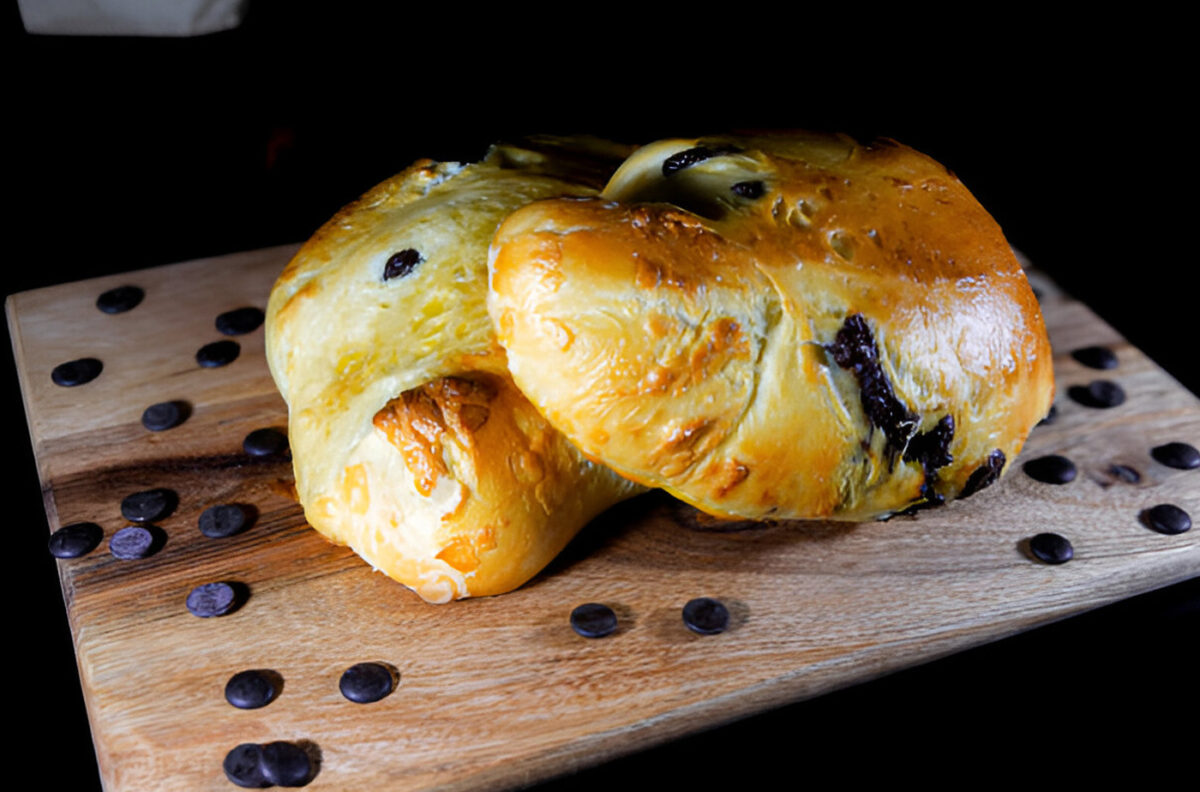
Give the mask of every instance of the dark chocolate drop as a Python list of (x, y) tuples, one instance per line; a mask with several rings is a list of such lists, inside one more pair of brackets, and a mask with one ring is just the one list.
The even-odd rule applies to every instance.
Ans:
[(1037, 559), (1049, 564), (1061, 564), (1073, 559), (1073, 548), (1070, 542), (1063, 536), (1053, 533), (1041, 533), (1031, 538), (1029, 542), (1029, 548), (1031, 552)]
[(1100, 409), (1117, 407), (1126, 401), (1126, 395), (1121, 386), (1116, 383), (1105, 380), (1097, 380), (1085, 386), (1073, 386), (1068, 389), (1068, 394), (1071, 399), (1084, 406)]
[(253, 669), (236, 673), (227, 682), (224, 693), (227, 701), (233, 706), (240, 709), (257, 709), (265, 706), (274, 700), (278, 692), (281, 677), (274, 671)]
[(349, 700), (358, 703), (372, 703), (380, 700), (389, 695), (394, 689), (393, 671), (383, 664), (372, 662), (364, 662), (352, 666), (344, 672), (339, 681), (339, 688), (343, 696)]
[(725, 605), (718, 600), (706, 597), (702, 597), (691, 600), (683, 607), (682, 614), (683, 621), (687, 628), (699, 634), (708, 635), (721, 633), (727, 629), (729, 621), (729, 612)]
[(152, 404), (144, 410), (141, 420), (142, 424), (147, 430), (156, 432), (163, 431), (176, 427), (185, 421), (190, 414), (190, 405), (182, 401), (171, 401)]
[(140, 523), (157, 521), (173, 512), (178, 503), (178, 496), (174, 491), (164, 488), (150, 490), (132, 493), (123, 499), (120, 506), (120, 510), (123, 517), (131, 522)]
[(420, 254), (416, 249), (408, 248), (393, 254), (386, 262), (383, 275), (384, 281), (409, 275), (418, 265), (423, 260)]
[(114, 533), (109, 542), (110, 553), (116, 558), (123, 560), (137, 560), (149, 557), (158, 551), (165, 541), (165, 536), (157, 526), (149, 525), (131, 525), (123, 528)]
[(73, 387), (85, 384), (97, 378), (103, 369), (103, 363), (95, 358), (82, 358), (60, 364), (53, 369), (51, 375), (52, 381), (56, 384), (63, 387)]
[(213, 368), (225, 366), (237, 359), (240, 353), (240, 347), (237, 342), (230, 340), (223, 340), (207, 344), (199, 349), (196, 354), (197, 363), (202, 367)]
[(1166, 466), (1184, 470), (1200, 468), (1200, 452), (1194, 447), (1184, 442), (1172, 442), (1152, 448), (1151, 455), (1155, 460)]
[(141, 288), (127, 284), (104, 292), (97, 298), (96, 307), (101, 311), (108, 314), (116, 314), (128, 311), (140, 304), (144, 297), (144, 292)]
[(617, 618), (615, 613), (609, 606), (599, 603), (585, 603), (574, 608), (570, 615), (570, 623), (572, 627), (579, 635), (589, 638), (598, 638), (607, 636), (615, 632), (617, 625)]
[(215, 321), (215, 328), (224, 335), (239, 335), (249, 333), (261, 326), (265, 318), (262, 310), (256, 307), (244, 307), (219, 314)]
[(1057, 455), (1049, 455), (1026, 461), (1023, 466), (1025, 474), (1038, 481), (1050, 484), (1068, 484), (1076, 478), (1077, 471), (1073, 463), (1065, 457)]
[(262, 763), (262, 746), (255, 743), (243, 743), (228, 752), (223, 763), (223, 769), (228, 779), (237, 786), (245, 788), (269, 788), (273, 783), (267, 779), (264, 773)]
[(186, 605), (189, 611), (194, 615), (201, 618), (209, 618), (223, 616), (235, 611), (240, 605), (244, 597), (243, 584), (228, 582), (212, 582), (195, 587), (187, 596)]
[(95, 523), (85, 522), (67, 525), (54, 532), (49, 539), (48, 547), (52, 556), (62, 559), (74, 558), (82, 556), (92, 551), (99, 545), (103, 538), (103, 529)]
[(1110, 370), (1118, 367), (1118, 358), (1110, 349), (1100, 346), (1091, 346), (1077, 349), (1071, 352), (1071, 356), (1078, 362), (1087, 367), (1104, 370)]
[(288, 443), (287, 436), (282, 432), (273, 428), (263, 428), (251, 432), (244, 438), (243, 447), (245, 453), (257, 457), (277, 456), (282, 455), (288, 450)]
[(305, 786), (314, 776), (314, 767), (307, 752), (294, 743), (278, 741), (263, 745), (261, 763), (264, 776), (272, 784), (282, 787), (296, 787)]
[(1189, 530), (1192, 526), (1190, 515), (1182, 509), (1172, 504), (1161, 504), (1145, 511), (1143, 515), (1147, 525), (1157, 532), (1169, 535), (1181, 534)]
[(208, 508), (200, 516), (198, 523), (199, 529), (204, 536), (211, 538), (227, 538), (243, 532), (249, 526), (249, 519), (245, 508), (235, 504), (220, 504)]

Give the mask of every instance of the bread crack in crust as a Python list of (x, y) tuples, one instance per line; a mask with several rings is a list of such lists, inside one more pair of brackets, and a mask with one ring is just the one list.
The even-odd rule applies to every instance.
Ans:
[(593, 515), (641, 489), (588, 460), (554, 429), (514, 386), (486, 310), (487, 247), (497, 226), (509, 212), (534, 200), (558, 196), (593, 197), (628, 149), (598, 140), (542, 138), (520, 146), (497, 146), (477, 165), (421, 161), (336, 214), (299, 252), (277, 281), (268, 305), (267, 350), (270, 369), (289, 407), (289, 429), (297, 491), (310, 524), (333, 542), (349, 545), (368, 562), (433, 603), (510, 591), (540, 571)]
[(872, 519), (965, 496), (995, 481), (1053, 402), (1051, 354), (1041, 313), (1024, 274), (996, 223), (951, 173), (926, 156), (888, 140), (864, 146), (842, 136), (793, 133), (662, 141), (640, 148), (622, 165), (596, 199), (536, 201), (508, 216), (492, 244), (488, 306), (515, 382), (544, 416), (587, 454), (635, 481), (665, 489), (708, 513), (729, 518)]

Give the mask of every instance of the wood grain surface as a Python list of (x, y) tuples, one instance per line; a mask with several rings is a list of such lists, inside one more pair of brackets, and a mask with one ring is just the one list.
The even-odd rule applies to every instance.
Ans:
[[(503, 789), (559, 774), (790, 701), (804, 699), (1200, 574), (1200, 533), (1165, 536), (1148, 529), (1139, 515), (1158, 503), (1173, 503), (1200, 517), (1200, 471), (1167, 468), (1150, 458), (1149, 448), (1175, 439), (1200, 446), (1200, 401), (1092, 314), (1034, 273), (1056, 354), (1058, 418), (1037, 429), (1006, 479), (966, 501), (883, 523), (719, 523), (654, 493), (623, 505), (597, 519), (548, 570), (518, 592), (432, 607), (309, 529), (290, 494), (287, 458), (254, 459), (242, 451), (243, 438), (258, 427), (286, 427), (286, 410), (266, 371), (262, 329), (237, 338), (241, 354), (230, 366), (203, 370), (193, 356), (201, 345), (223, 338), (213, 326), (218, 313), (244, 306), (264, 307), (271, 284), (294, 245), (55, 286), (9, 297), (8, 318), (50, 527), (91, 520), (104, 528), (106, 541), (88, 556), (60, 562), (61, 579), (102, 777), (107, 790), (234, 789), (220, 767), (225, 754), (239, 743), (281, 740), (313, 744), (321, 759), (310, 789)], [(107, 539), (125, 524), (118, 506), (126, 494), (161, 486), (177, 491), (180, 504), (159, 524), (168, 538), (159, 553), (142, 561), (119, 561), (108, 552)], [(383, 661), (400, 673), (396, 691), (374, 704), (351, 704), (337, 690), (342, 670), (361, 661)], [(223, 688), (232, 673), (273, 668), (284, 680), (280, 697), (262, 710), (237, 710), (224, 701)], [(183, 604), (194, 585), (219, 580), (241, 582), (250, 592), (244, 606), (224, 618), (196, 619)], [(256, 515), (251, 529), (231, 539), (208, 539), (196, 528), (200, 512), (217, 503), (243, 503)], [(728, 632), (704, 637), (684, 629), (679, 609), (698, 595), (722, 599), (734, 615)], [(617, 633), (600, 641), (581, 638), (567, 624), (571, 607), (590, 600), (610, 604), (621, 619)], [(1076, 481), (1060, 486), (1038, 483), (1019, 471), (1024, 460), (1051, 453), (1069, 456), (1080, 470)], [(1119, 383), (1129, 399), (1113, 409), (1087, 408), (1068, 399), (1068, 388), (1101, 378)], [(1055, 567), (1031, 559), (1027, 539), (1046, 530), (1061, 533), (1074, 544), (1075, 560)], [(189, 420), (166, 432), (150, 433), (139, 422), (146, 405), (173, 399), (191, 403)], [(71, 389), (53, 385), (49, 373), (60, 362), (90, 356), (105, 362), (97, 380)], [(144, 303), (126, 314), (107, 315), (94, 308), (99, 293), (126, 283), (145, 289)], [(1109, 345), (1121, 363), (1112, 371), (1089, 370), (1068, 355), (1072, 348)], [(1114, 464), (1139, 471), (1133, 483), (1114, 472)]]

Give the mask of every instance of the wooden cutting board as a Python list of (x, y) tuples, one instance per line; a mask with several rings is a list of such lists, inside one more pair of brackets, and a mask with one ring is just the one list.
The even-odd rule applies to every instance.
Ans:
[[(1154, 504), (1173, 503), (1200, 518), (1200, 470), (1174, 470), (1150, 458), (1151, 447), (1175, 440), (1200, 446), (1200, 401), (1081, 305), (1033, 272), (1056, 353), (1058, 419), (1037, 428), (1007, 478), (969, 500), (884, 523), (849, 525), (827, 523), (721, 524), (652, 494), (602, 515), (548, 570), (522, 589), (502, 597), (431, 606), (308, 529), (291, 495), (288, 460), (250, 458), (241, 443), (255, 428), (286, 428), (286, 410), (267, 373), (262, 328), (237, 338), (241, 355), (224, 368), (199, 368), (194, 353), (220, 336), (213, 324), (218, 313), (245, 306), (265, 307), (270, 287), (294, 245), (173, 265), (21, 293), (8, 298), (8, 317), (50, 528), (88, 520), (103, 527), (106, 541), (88, 556), (58, 562), (101, 773), (106, 790), (233, 790), (221, 767), (226, 753), (239, 743), (283, 740), (315, 746), (321, 762), (312, 789), (504, 788), (545, 778), (788, 702), (807, 698), (1200, 574), (1200, 529), (1169, 537), (1148, 529), (1139, 515)], [(167, 542), (149, 559), (122, 562), (108, 552), (108, 538), (126, 524), (118, 508), (125, 494), (164, 486), (179, 494), (177, 509), (159, 523)], [(400, 674), (396, 691), (374, 704), (351, 704), (337, 689), (342, 670), (361, 661), (383, 661)], [(245, 669), (273, 669), (284, 679), (280, 697), (262, 710), (235, 710), (222, 697), (228, 677)], [(197, 619), (184, 606), (192, 587), (212, 581), (239, 581), (250, 593), (241, 609), (220, 618)], [(257, 516), (250, 530), (231, 539), (208, 539), (196, 528), (200, 512), (217, 503), (248, 504)], [(732, 612), (731, 629), (713, 637), (693, 634), (680, 621), (683, 603), (699, 595), (720, 598)], [(572, 607), (591, 600), (611, 605), (621, 620), (616, 634), (596, 641), (577, 636), (567, 622)], [(1080, 474), (1070, 485), (1048, 485), (1022, 475), (1021, 462), (1053, 452), (1073, 459)], [(1067, 397), (1069, 387), (1109, 378), (1126, 390), (1128, 401), (1112, 409), (1086, 408)], [(1046, 530), (1063, 534), (1074, 544), (1075, 560), (1055, 567), (1031, 559), (1026, 540)], [(139, 422), (145, 406), (174, 399), (191, 404), (189, 420), (166, 432), (150, 433)], [(103, 373), (91, 383), (66, 389), (50, 381), (55, 365), (87, 356), (103, 360)], [(95, 309), (98, 294), (128, 283), (146, 290), (142, 305), (110, 316)], [(1105, 373), (1083, 367), (1068, 352), (1097, 343), (1116, 351), (1120, 367)], [(1117, 474), (1116, 464), (1138, 471), (1135, 483)]]

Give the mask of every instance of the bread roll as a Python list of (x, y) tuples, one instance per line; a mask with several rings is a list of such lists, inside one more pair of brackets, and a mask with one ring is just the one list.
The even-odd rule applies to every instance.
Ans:
[(485, 308), (487, 248), (497, 225), (512, 209), (537, 198), (593, 195), (627, 151), (611, 144), (579, 139), (541, 142), (540, 148), (495, 147), (482, 163), (471, 165), (422, 161), (369, 192), (325, 224), (287, 266), (269, 297), (266, 353), (272, 374), (289, 407), (289, 431), (298, 494), (310, 524), (335, 543), (347, 544), (374, 566), (433, 602), (511, 591), (537, 573), (593, 515), (640, 488), (585, 459), (540, 416), (512, 384)]
[(724, 517), (863, 520), (965, 496), (994, 481), (1017, 455), (1031, 427), (1048, 412), (1054, 395), (1051, 353), (1039, 307), (998, 225), (947, 168), (890, 140), (864, 146), (844, 137), (799, 134), (667, 140), (639, 149), (595, 199), (540, 201), (515, 211), (499, 229), (491, 251), (489, 307), (514, 380), (542, 414), (589, 456), (648, 486), (661, 487), (710, 514)]

